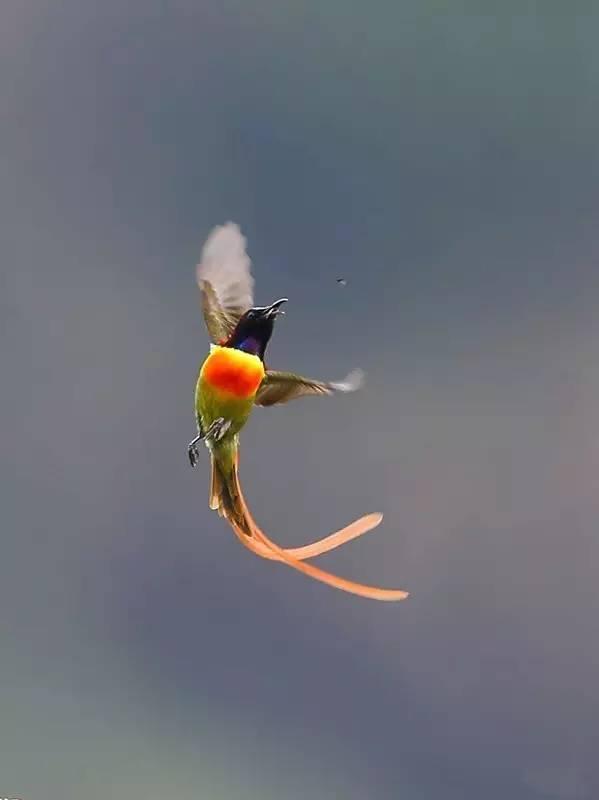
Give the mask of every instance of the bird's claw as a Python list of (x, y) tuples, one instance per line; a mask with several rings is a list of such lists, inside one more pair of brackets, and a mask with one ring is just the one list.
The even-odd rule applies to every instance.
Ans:
[(199, 460), (199, 452), (196, 444), (193, 442), (188, 445), (188, 455), (191, 467), (195, 468)]
[(204, 440), (207, 442), (216, 443), (220, 441), (227, 433), (231, 426), (232, 422), (221, 417), (214, 420), (210, 425), (205, 432), (201, 432), (188, 444), (188, 456), (192, 469), (196, 466), (199, 460), (199, 451), (197, 445), (199, 441)]

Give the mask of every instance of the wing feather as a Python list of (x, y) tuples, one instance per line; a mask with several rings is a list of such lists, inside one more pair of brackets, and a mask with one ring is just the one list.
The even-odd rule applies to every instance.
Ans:
[(217, 344), (227, 339), (234, 329), (239, 319), (253, 304), (253, 294), (254, 280), (251, 274), (251, 261), (246, 251), (246, 239), (241, 233), (239, 226), (232, 222), (228, 222), (224, 225), (215, 227), (205, 242), (196, 272), (197, 281), (201, 294), (201, 305), (205, 321), (210, 337)]
[(305, 396), (316, 396), (331, 395), (338, 392), (352, 392), (360, 388), (363, 383), (364, 375), (361, 370), (354, 370), (341, 382), (325, 382), (303, 377), (293, 373), (267, 370), (265, 376), (256, 396), (255, 404), (261, 406), (269, 406), (285, 403), (293, 399)]

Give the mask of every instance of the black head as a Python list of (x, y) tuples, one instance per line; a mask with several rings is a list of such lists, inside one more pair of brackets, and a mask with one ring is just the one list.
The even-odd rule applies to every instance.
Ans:
[(278, 315), (284, 313), (280, 308), (288, 299), (283, 298), (266, 307), (254, 307), (248, 310), (240, 319), (225, 346), (232, 347), (259, 356), (263, 361), (266, 348), (272, 334), (275, 320)]

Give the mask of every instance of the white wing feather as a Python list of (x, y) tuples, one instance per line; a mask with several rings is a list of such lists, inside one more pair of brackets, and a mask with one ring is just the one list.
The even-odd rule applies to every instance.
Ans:
[(249, 309), (253, 304), (253, 292), (254, 280), (251, 274), (251, 261), (246, 251), (246, 239), (241, 233), (239, 226), (231, 221), (214, 229), (208, 237), (202, 250), (201, 259), (196, 271), (197, 281), (201, 289), (204, 281), (210, 284), (224, 310)]
[(363, 386), (365, 378), (365, 374), (363, 370), (359, 369), (355, 369), (347, 375), (343, 381), (335, 382), (329, 382), (328, 386), (335, 391), (347, 393), (356, 391)]

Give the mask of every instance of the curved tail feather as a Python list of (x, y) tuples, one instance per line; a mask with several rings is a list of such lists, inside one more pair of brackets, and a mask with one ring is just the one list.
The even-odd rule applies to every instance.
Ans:
[(383, 518), (381, 514), (368, 514), (356, 520), (349, 525), (320, 540), (299, 548), (282, 548), (274, 542), (262, 531), (253, 518), (242, 493), (238, 475), (238, 454), (235, 450), (230, 468), (222, 463), (216, 454), (212, 453), (212, 471), (210, 495), (210, 507), (226, 519), (243, 545), (262, 558), (281, 561), (290, 567), (335, 588), (364, 597), (384, 601), (399, 601), (408, 597), (408, 592), (402, 590), (386, 589), (362, 584), (340, 577), (309, 564), (304, 564), (304, 560), (326, 553), (360, 536), (378, 526)]

